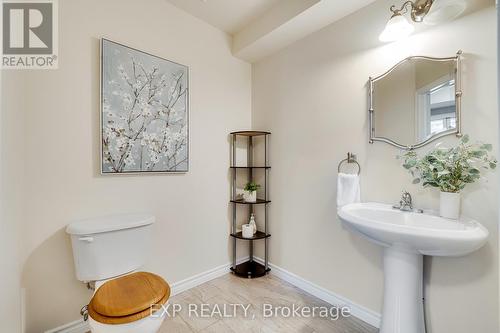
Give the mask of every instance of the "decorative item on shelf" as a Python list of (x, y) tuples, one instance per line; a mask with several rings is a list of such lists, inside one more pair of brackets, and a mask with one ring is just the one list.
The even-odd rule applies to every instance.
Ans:
[(247, 239), (253, 238), (254, 234), (254, 229), (252, 225), (248, 224), (243, 224), (242, 227), (242, 234), (243, 238), (249, 238)]
[(257, 200), (257, 191), (261, 186), (252, 181), (246, 184), (244, 190), (243, 198), (245, 202), (256, 202)]
[(415, 151), (409, 151), (403, 154), (403, 167), (409, 171), (414, 178), (413, 183), (416, 184), (421, 183), (425, 187), (432, 187), (439, 188), (441, 192), (440, 199), (440, 215), (445, 218), (458, 219), (460, 215), (460, 193), (467, 185), (475, 182), (481, 179), (481, 171), (496, 169), (497, 161), (491, 154), (492, 148), (491, 144), (476, 143), (472, 144), (469, 143), (469, 136), (465, 134), (457, 146), (452, 148), (448, 148), (440, 147), (440, 143), (435, 148), (420, 158)]
[(250, 220), (248, 224), (253, 228), (253, 234), (256, 234), (257, 230), (257, 228), (255, 220), (255, 214), (253, 213), (251, 213), (250, 218)]

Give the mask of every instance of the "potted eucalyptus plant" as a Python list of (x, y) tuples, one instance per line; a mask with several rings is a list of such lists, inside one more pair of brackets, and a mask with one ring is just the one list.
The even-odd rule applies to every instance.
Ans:
[(245, 202), (256, 202), (257, 200), (257, 191), (260, 187), (260, 185), (252, 181), (247, 183), (244, 188), (243, 198)]
[(475, 182), (481, 178), (481, 171), (495, 169), (497, 165), (497, 160), (491, 155), (492, 145), (480, 143), (470, 144), (469, 137), (464, 135), (457, 146), (452, 148), (445, 148), (438, 145), (420, 158), (415, 151), (409, 151), (402, 155), (403, 163), (403, 167), (409, 171), (414, 178), (413, 183), (416, 184), (421, 183), (425, 187), (432, 187), (437, 188), (441, 191), (440, 196), (440, 215), (445, 218), (458, 219), (460, 215), (460, 193), (467, 185)]

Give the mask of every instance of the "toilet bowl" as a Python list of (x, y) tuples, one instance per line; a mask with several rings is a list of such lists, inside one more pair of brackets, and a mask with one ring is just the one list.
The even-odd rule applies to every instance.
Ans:
[(170, 288), (167, 282), (161, 277), (153, 273), (136, 271), (143, 264), (150, 253), (149, 248), (154, 217), (147, 214), (127, 214), (77, 221), (68, 225), (66, 232), (70, 234), (77, 278), (83, 282), (95, 282), (94, 294), (87, 307), (89, 325), (92, 333), (157, 333), (165, 317), (161, 306), (166, 303), (170, 295)]
[(137, 272), (125, 276), (96, 283), (96, 289), (92, 298), (88, 306), (89, 324), (92, 333), (154, 333), (158, 331), (165, 317), (161, 308), (167, 301), (170, 295), (170, 287), (162, 278), (154, 274), (146, 272)]
[(163, 321), (163, 319), (157, 318), (148, 317), (131, 323), (126, 324), (114, 325), (103, 324), (96, 321), (89, 317), (88, 321), (92, 333), (154, 333), (158, 332)]

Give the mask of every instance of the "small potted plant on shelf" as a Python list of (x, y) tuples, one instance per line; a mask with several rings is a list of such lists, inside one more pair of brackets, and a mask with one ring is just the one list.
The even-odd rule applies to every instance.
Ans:
[(256, 202), (257, 200), (257, 191), (260, 187), (260, 185), (252, 181), (247, 183), (244, 188), (243, 198), (245, 202)]
[(467, 185), (475, 182), (481, 178), (481, 170), (495, 169), (497, 165), (497, 160), (491, 155), (492, 145), (479, 143), (469, 144), (469, 137), (465, 134), (457, 146), (452, 148), (442, 148), (439, 144), (432, 150), (420, 158), (415, 151), (409, 151), (402, 155), (403, 163), (403, 167), (409, 171), (414, 178), (413, 183), (416, 184), (421, 183), (425, 187), (434, 187), (440, 189), (440, 215), (445, 218), (458, 219), (460, 215), (460, 193)]

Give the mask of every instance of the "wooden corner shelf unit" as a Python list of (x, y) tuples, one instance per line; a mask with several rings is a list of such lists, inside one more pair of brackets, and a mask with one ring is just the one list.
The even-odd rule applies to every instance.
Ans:
[[(263, 131), (239, 131), (231, 133), (231, 150), (232, 160), (230, 168), (232, 171), (232, 197), (230, 201), (232, 205), (232, 223), (230, 236), (233, 240), (233, 250), (231, 271), (238, 276), (248, 278), (254, 278), (266, 275), (270, 270), (268, 262), (268, 241), (271, 236), (268, 231), (268, 205), (270, 202), (268, 194), (268, 173), (271, 167), (268, 164), (268, 136), (272, 133)], [(237, 205), (248, 205), (249, 210), (247, 221), (254, 210), (254, 205), (264, 205), (264, 230), (260, 230), (251, 238), (244, 238), (241, 231), (237, 231)], [(256, 202), (247, 202), (241, 199), (237, 199), (236, 191), (238, 174), (237, 170), (247, 170), (249, 182), (254, 180), (255, 172), (264, 172), (263, 198), (258, 198)], [(238, 136), (246, 137), (248, 142), (247, 151), (247, 166), (236, 166), (236, 142)], [(264, 166), (253, 166), (254, 146), (254, 137), (260, 137), (264, 136)], [(249, 259), (245, 262), (237, 264), (237, 240), (245, 241), (249, 243)], [(254, 261), (254, 241), (260, 240), (264, 243), (264, 264)]]

